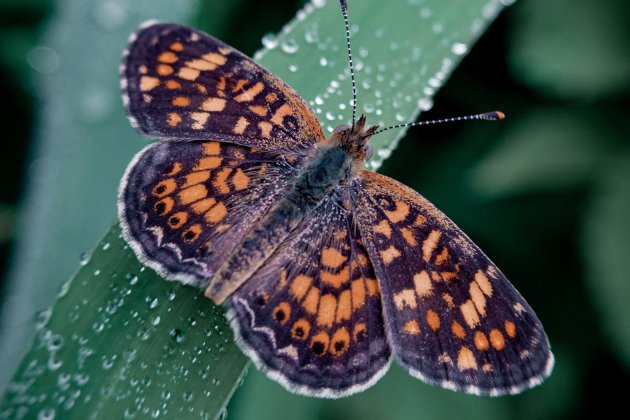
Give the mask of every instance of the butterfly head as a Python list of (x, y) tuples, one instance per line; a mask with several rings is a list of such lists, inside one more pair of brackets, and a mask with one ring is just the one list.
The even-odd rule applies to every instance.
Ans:
[(330, 142), (334, 145), (339, 146), (346, 151), (356, 165), (362, 166), (364, 162), (370, 159), (372, 154), (372, 148), (369, 142), (370, 138), (379, 127), (376, 125), (366, 127), (366, 117), (362, 114), (354, 125), (341, 125), (335, 128), (330, 138)]

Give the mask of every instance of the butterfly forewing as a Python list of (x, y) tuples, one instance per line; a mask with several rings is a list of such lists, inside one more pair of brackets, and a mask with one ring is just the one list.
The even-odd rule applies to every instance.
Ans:
[(209, 35), (181, 25), (149, 22), (132, 36), (121, 71), (123, 93), (131, 121), (138, 130), (149, 136), (171, 139), (212, 139), (273, 150), (303, 151), (324, 138), (320, 125), (310, 108), (299, 95), (279, 79), (238, 51)]
[(255, 151), (248, 147), (213, 141), (191, 141), (187, 142), (163, 142), (150, 145), (138, 154), (127, 170), (119, 191), (119, 215), (125, 236), (143, 261), (167, 277), (202, 286), (207, 284), (212, 274), (257, 221), (285, 191), (295, 172), (291, 165), (267, 152)]
[(495, 395), (515, 393), (539, 383), (549, 374), (553, 361), (546, 335), (534, 312), (498, 269), (461, 230), (419, 194), (390, 178), (364, 170), (354, 192), (356, 211), (360, 229), (381, 287), (386, 325), (395, 356), (410, 373), (429, 383), (474, 394)]
[(251, 356), (260, 368), (292, 391), (309, 395), (336, 397), (352, 394), (371, 385), (383, 374), (389, 365), (390, 350), (385, 337), (379, 289), (369, 258), (354, 229), (352, 215), (331, 199), (307, 218), (266, 264), (235, 293), (229, 302), (231, 321), (237, 333), (237, 339), (246, 353)]

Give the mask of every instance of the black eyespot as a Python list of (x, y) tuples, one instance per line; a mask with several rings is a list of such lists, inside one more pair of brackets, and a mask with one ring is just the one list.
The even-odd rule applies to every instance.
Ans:
[(314, 341), (311, 347), (311, 348), (313, 352), (317, 355), (321, 355), (324, 353), (325, 349), (325, 344), (319, 341)]
[(365, 160), (368, 161), (371, 159), (373, 153), (373, 149), (371, 144), (369, 142), (365, 144), (364, 148)]

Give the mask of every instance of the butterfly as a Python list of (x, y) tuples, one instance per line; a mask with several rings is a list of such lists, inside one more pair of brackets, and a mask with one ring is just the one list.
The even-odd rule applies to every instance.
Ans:
[(337, 127), (328, 138), (307, 102), (281, 80), (237, 50), (204, 33), (179, 24), (148, 22), (132, 35), (121, 68), (123, 99), (131, 124), (143, 135), (162, 139), (139, 152), (128, 166), (120, 185), (118, 207), (123, 234), (140, 261), (168, 279), (204, 288), (206, 296), (217, 304), (224, 304), (238, 345), (266, 375), (294, 393), (329, 398), (348, 396), (372, 386), (387, 370), (393, 359), (421, 381), (453, 390), (480, 395), (514, 394), (541, 383), (551, 372), (554, 360), (544, 330), (533, 310), (499, 270), (457, 226), (420, 194), (391, 178), (363, 168), (371, 153), (369, 139), (378, 130), (362, 116), (351, 124)]

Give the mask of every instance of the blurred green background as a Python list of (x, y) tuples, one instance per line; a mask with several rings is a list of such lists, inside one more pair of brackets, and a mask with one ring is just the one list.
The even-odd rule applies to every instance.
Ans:
[[(227, 409), (230, 418), (361, 419), (443, 418), (529, 418), (544, 419), (592, 417), (601, 413), (602, 407), (623, 409), (626, 388), (616, 386), (630, 381), (630, 138), (627, 117), (630, 106), (630, 4), (624, 0), (521, 0), (506, 10), (482, 37), (435, 98), (434, 107), (420, 118), (428, 119), (501, 109), (509, 118), (501, 123), (466, 123), (412, 129), (380, 170), (416, 189), (449, 215), (496, 263), (536, 310), (549, 336), (557, 361), (554, 373), (544, 385), (518, 396), (495, 399), (471, 397), (426, 386), (395, 367), (375, 387), (360, 395), (340, 401), (326, 401), (295, 397), (251, 368)], [(80, 72), (61, 62), (48, 43), (61, 43), (67, 51), (98, 48), (121, 51), (125, 44), (105, 45), (97, 33), (76, 39), (78, 15), (86, 28), (97, 25), (104, 31), (120, 31), (119, 21), (128, 12), (123, 1), (103, 0), (93, 12), (79, 0), (0, 0), (0, 73), (2, 148), (0, 159), (0, 245), (1, 293), (0, 344), (3, 355), (23, 352), (23, 342), (30, 340), (36, 310), (45, 308), (55, 299), (35, 286), (42, 276), (62, 282), (74, 272), (83, 252), (89, 251), (111, 224), (115, 214), (115, 189), (102, 188), (102, 200), (81, 201), (82, 193), (116, 183), (139, 141), (124, 149), (107, 142), (108, 136), (130, 135), (117, 92), (107, 88), (116, 76), (117, 63), (95, 62)], [(304, 3), (300, 1), (276, 0), (273, 7), (255, 0), (213, 1), (156, 1), (157, 18), (184, 21), (202, 28), (251, 56), (261, 45), (262, 36), (279, 31)], [(68, 221), (51, 225), (48, 216), (68, 213)], [(61, 200), (68, 191), (80, 197), (71, 203)], [(9, 378), (12, 365), (3, 365), (3, 382)]]

